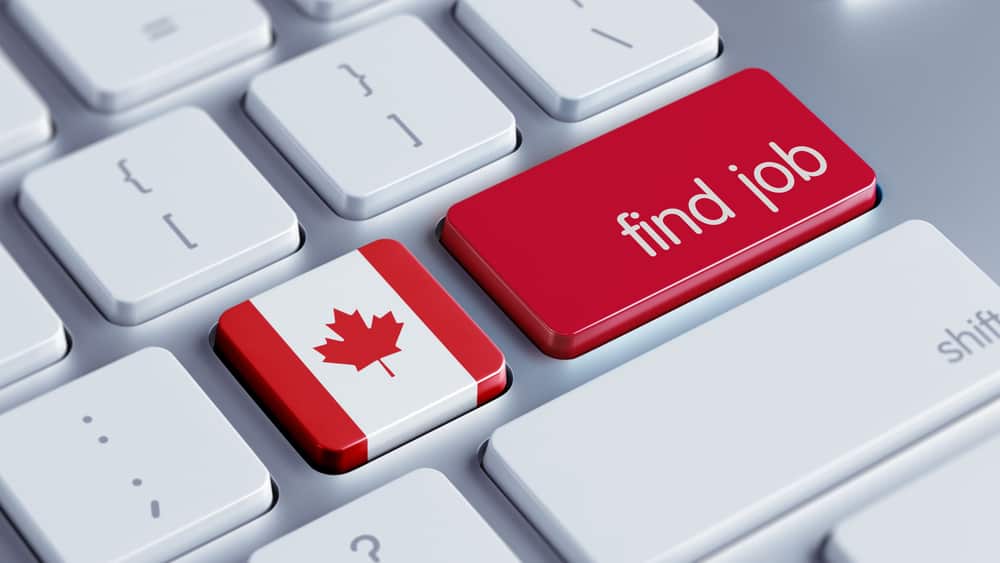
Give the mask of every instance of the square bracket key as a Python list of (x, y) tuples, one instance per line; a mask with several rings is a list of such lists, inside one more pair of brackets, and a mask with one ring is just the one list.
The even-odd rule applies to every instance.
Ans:
[(108, 319), (121, 325), (136, 325), (164, 313), (294, 252), (301, 242), (296, 215), (206, 113), (192, 108), (183, 108), (71, 154), (32, 173), (25, 179), (18, 205), (32, 225)]
[(398, 16), (311, 52), (260, 75), (253, 81), (246, 98), (246, 111), (271, 140), (338, 214), (351, 219), (366, 219), (458, 178), (515, 150), (517, 136), (514, 116), (426, 25), (414, 16)]

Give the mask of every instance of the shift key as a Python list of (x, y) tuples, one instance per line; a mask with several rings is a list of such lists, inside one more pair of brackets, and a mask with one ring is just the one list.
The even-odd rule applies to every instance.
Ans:
[(865, 470), (1000, 395), (1000, 288), (930, 224), (913, 220), (895, 228), (499, 428), (490, 439), (483, 459), (486, 471), (568, 561), (625, 563), (656, 560), (663, 563), (697, 561)]
[(543, 351), (558, 358), (575, 357), (684, 303), (871, 209), (877, 200), (876, 174), (859, 156), (770, 74), (755, 68), (741, 72), (566, 153), (451, 207), (442, 228), (442, 242)]

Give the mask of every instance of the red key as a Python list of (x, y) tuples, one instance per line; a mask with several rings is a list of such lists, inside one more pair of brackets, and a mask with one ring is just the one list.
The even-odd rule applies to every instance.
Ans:
[(877, 199), (876, 175), (869, 166), (770, 74), (754, 68), (732, 76), (459, 203), (448, 210), (441, 241), (541, 349), (554, 357), (567, 358), (582, 354), (714, 288), (873, 208)]

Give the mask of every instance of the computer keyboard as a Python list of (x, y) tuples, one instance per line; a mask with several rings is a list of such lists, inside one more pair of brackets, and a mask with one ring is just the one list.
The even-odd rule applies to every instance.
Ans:
[(989, 43), (1000, 6), (932, 0), (698, 0), (331, 0), (107, 1), (7, 0), (0, 10), (0, 561), (760, 561), (764, 562), (993, 561), (989, 526), (961, 524), (991, 514), (990, 467), (1000, 424), (998, 262), (993, 217), (1000, 200), (992, 167), (1000, 140), (999, 83)]

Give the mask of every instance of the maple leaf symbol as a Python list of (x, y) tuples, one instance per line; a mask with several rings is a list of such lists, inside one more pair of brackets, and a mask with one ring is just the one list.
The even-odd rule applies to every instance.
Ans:
[(340, 341), (327, 338), (324, 344), (313, 349), (323, 355), (325, 363), (353, 365), (359, 372), (377, 361), (392, 378), (396, 376), (383, 361), (385, 357), (401, 351), (396, 344), (404, 324), (398, 322), (391, 311), (381, 316), (373, 316), (371, 327), (367, 325), (360, 313), (356, 309), (351, 315), (334, 308), (334, 322), (326, 325), (331, 331), (341, 337)]

